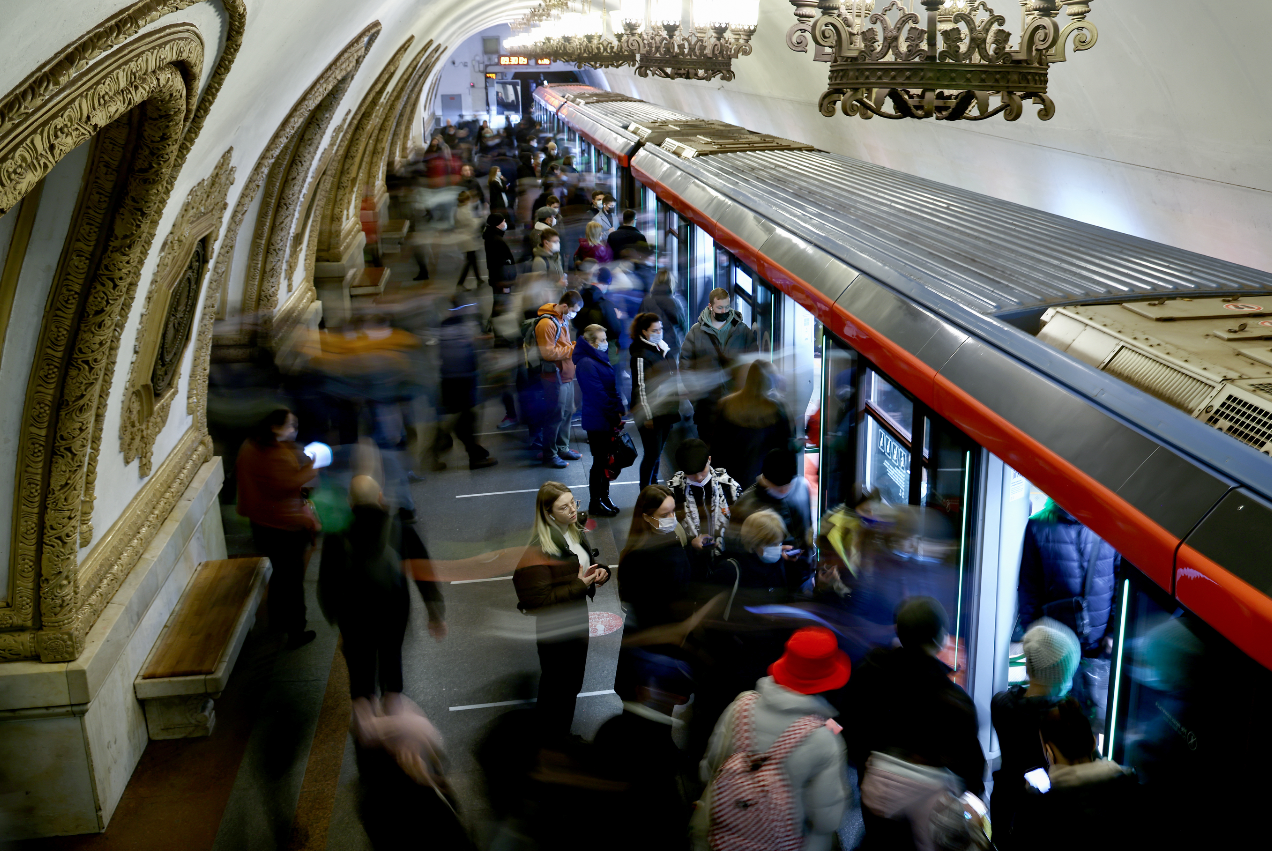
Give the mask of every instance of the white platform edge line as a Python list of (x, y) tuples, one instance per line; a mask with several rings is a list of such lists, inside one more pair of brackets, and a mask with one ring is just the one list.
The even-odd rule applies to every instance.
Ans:
[[(455, 496), (456, 499), (485, 497), (489, 496), (528, 493), (537, 493), (539, 489), (536, 488), (532, 489), (526, 489), (458, 495)], [(611, 486), (630, 485), (635, 485), (640, 483), (637, 481), (629, 481), (625, 482), (614, 482), (610, 483)], [(587, 484), (581, 484), (577, 485), (570, 485), (571, 489), (586, 489), (590, 486)]]
[[(520, 700), (515, 700), (480, 704), (457, 706), (449, 707), (449, 711), (460, 711), (518, 705), (535, 703), (536, 699), (524, 699)], [(616, 693), (613, 689), (607, 690), (579, 693), (577, 697), (583, 697), (602, 696)]]

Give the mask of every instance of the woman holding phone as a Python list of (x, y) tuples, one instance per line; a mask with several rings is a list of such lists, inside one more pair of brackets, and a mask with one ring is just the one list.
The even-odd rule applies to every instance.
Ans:
[(578, 504), (569, 488), (562, 483), (550, 481), (543, 484), (537, 494), (532, 538), (513, 575), (520, 610), (536, 617), (537, 644), (541, 667), (538, 708), (546, 736), (558, 739), (568, 738), (573, 719), (576, 699), (583, 683), (588, 648), (589, 620), (586, 600), (595, 596), (595, 588), (609, 580), (609, 571), (595, 559), (598, 551), (592, 548), (579, 522)]

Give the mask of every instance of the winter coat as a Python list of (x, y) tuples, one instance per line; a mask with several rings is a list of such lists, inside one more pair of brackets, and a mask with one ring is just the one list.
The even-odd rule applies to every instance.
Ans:
[(715, 408), (710, 434), (713, 463), (725, 469), (740, 483), (746, 487), (755, 482), (761, 471), (764, 457), (772, 449), (789, 449), (792, 433), (789, 417), (779, 402), (776, 418), (771, 424), (757, 427), (738, 424), (727, 416), (724, 409), (719, 407)]
[(651, 291), (645, 297), (640, 306), (640, 311), (653, 313), (659, 316), (663, 326), (664, 341), (668, 344), (673, 361), (679, 357), (687, 326), (686, 309), (682, 299), (676, 294), (669, 292), (655, 293)]
[(690, 393), (696, 398), (708, 397), (717, 399), (726, 394), (730, 369), (744, 355), (759, 351), (754, 331), (744, 322), (740, 311), (731, 310), (729, 317), (720, 329), (713, 327), (711, 310), (709, 304), (699, 315), (698, 320), (689, 330), (681, 347), (680, 362)]
[(309, 508), (300, 490), (316, 477), (312, 460), (306, 457), (294, 442), (277, 442), (265, 447), (250, 438), (241, 445), (236, 462), (238, 493), (237, 513), (260, 525), (278, 529), (318, 531), (319, 525), (316, 517)]
[(991, 817), (993, 822), (995, 842), (1003, 849), (1011, 847), (1014, 819), (1025, 791), (1024, 772), (1046, 765), (1039, 733), (1041, 716), (1058, 704), (1064, 698), (1045, 696), (1026, 696), (1027, 684), (1017, 684), (993, 696), (991, 703), (991, 719), (1000, 744), (1001, 766), (993, 773), (994, 783), (991, 799)]
[(677, 534), (646, 534), (643, 540), (628, 550), (621, 558), (617, 572), (619, 596), (628, 610), (630, 627), (635, 631), (682, 621), (692, 613), (692, 604), (687, 600), (692, 574), (688, 553), (680, 537), (682, 530)]
[(471, 203), (467, 205), (459, 205), (456, 210), (455, 217), (455, 229), (458, 250), (464, 252), (484, 250), (481, 235), (485, 222), (475, 213), (475, 205)]
[[(1146, 835), (1144, 813), (1144, 796), (1135, 775), (1113, 762), (1104, 759), (1077, 765), (1056, 765), (1049, 769), (1050, 790), (1044, 794), (1028, 787), (1024, 790), (1015, 822), (1013, 847), (1039, 851), (1072, 851), (1075, 847), (1087, 851), (1122, 851), (1129, 848), (1168, 847), (1162, 844), (1146, 844)], [(1173, 847), (1197, 847), (1173, 845), (1181, 838), (1176, 834), (1169, 839)]]
[(607, 294), (594, 284), (583, 287), (580, 292), (583, 304), (573, 322), (577, 336), (581, 336), (588, 325), (596, 324), (606, 329), (607, 337), (612, 345), (620, 345), (622, 335), (622, 324), (619, 317), (617, 306), (607, 298)]
[[(675, 501), (677, 517), (691, 538), (702, 534), (722, 539), (732, 506), (743, 491), (738, 483), (722, 468), (718, 468), (713, 465), (710, 470), (710, 477), (701, 485), (690, 483), (685, 476), (684, 471), (677, 471), (667, 484)], [(692, 523), (687, 519), (686, 503), (692, 501), (697, 523)], [(702, 497), (702, 504), (698, 504), (697, 496)]]
[(461, 190), (466, 191), (475, 196), (478, 204), (485, 204), (486, 198), (486, 194), (480, 182), (476, 177), (472, 177), (461, 180), (457, 187)]
[(504, 240), (504, 232), (496, 227), (486, 226), (483, 236), (489, 282), (496, 293), (506, 293), (511, 291), (511, 284), (516, 278), (516, 263), (511, 249)]
[(642, 232), (632, 225), (621, 225), (616, 229), (607, 235), (606, 241), (610, 248), (614, 258), (621, 259), (623, 251), (630, 246), (647, 241)]
[(921, 651), (901, 647), (875, 648), (853, 671), (845, 696), (853, 727), (850, 757), (862, 773), (869, 755), (876, 750), (917, 764), (947, 768), (961, 779), (968, 791), (982, 795), (985, 760), (979, 741), (976, 708), (966, 693), (949, 679), (950, 668), (939, 660)]
[(532, 250), (533, 259), (531, 263), (531, 272), (545, 273), (550, 282), (558, 283), (564, 275), (561, 256), (559, 252), (551, 253), (540, 246), (536, 246)]
[(489, 181), (487, 186), (490, 199), (490, 208), (492, 212), (505, 213), (515, 205), (515, 194), (504, 180), (499, 181)]
[(613, 261), (613, 255), (608, 245), (603, 242), (595, 245), (589, 242), (586, 237), (581, 237), (575, 257), (576, 264), (585, 259), (590, 259), (602, 264)]
[[(589, 624), (586, 599), (595, 597), (595, 584), (587, 585), (577, 576), (581, 567), (578, 557), (566, 544), (563, 533), (553, 527), (552, 534), (554, 543), (561, 555), (553, 556), (546, 553), (537, 537), (532, 538), (514, 572), (513, 580), (520, 610), (546, 620), (537, 625), (540, 633), (549, 632), (558, 638), (588, 634)], [(592, 557), (594, 564), (597, 551), (592, 548), (584, 532), (580, 532), (582, 546)]]
[[(829, 727), (824, 726), (813, 731), (787, 757), (784, 764), (796, 822), (804, 827), (804, 851), (821, 851), (832, 847), (832, 838), (839, 828), (848, 797), (845, 781), (845, 742)], [(822, 696), (800, 694), (777, 684), (772, 677), (763, 677), (755, 685), (760, 697), (752, 708), (751, 748), (759, 752), (767, 750), (791, 725), (810, 714), (830, 718), (837, 714), (835, 710)], [(717, 722), (699, 771), (702, 781), (708, 784), (733, 751), (734, 719), (738, 703), (735, 699)], [(710, 827), (711, 794), (709, 787), (692, 818), (695, 848), (705, 851)]]
[(638, 426), (642, 426), (645, 421), (660, 418), (679, 417), (678, 410), (679, 402), (675, 364), (669, 355), (643, 339), (633, 340), (630, 346), (630, 369), (632, 380), (632, 394), (630, 410)]
[(563, 318), (566, 311), (564, 305), (552, 304), (543, 304), (537, 312), (538, 317), (554, 316), (557, 322), (538, 320), (535, 327), (535, 335), (539, 348), (542, 364), (542, 372), (546, 376), (558, 377), (563, 384), (575, 379), (575, 365), (571, 358), (575, 345), (570, 339), (569, 325)]
[(1092, 594), (1087, 600), (1090, 630), (1087, 636), (1078, 636), (1087, 652), (1099, 646), (1111, 619), (1116, 578), (1120, 557), (1113, 548), (1053, 502), (1026, 523), (1018, 588), (1020, 625), (1025, 628), (1042, 616), (1044, 605), (1084, 595), (1084, 577), (1092, 546), (1100, 547), (1092, 567)]
[(581, 425), (585, 431), (600, 431), (617, 428), (622, 424), (623, 407), (616, 388), (615, 372), (605, 353), (599, 352), (585, 339), (580, 337), (575, 344), (571, 358), (576, 368), (576, 375), (582, 397)]

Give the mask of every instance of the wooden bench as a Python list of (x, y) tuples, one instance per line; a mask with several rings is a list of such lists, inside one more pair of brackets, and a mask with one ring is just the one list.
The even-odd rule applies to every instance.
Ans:
[(349, 290), (351, 296), (377, 295), (382, 294), (389, 279), (390, 273), (388, 267), (369, 267), (364, 269), (354, 285)]
[(267, 558), (252, 557), (203, 562), (199, 565), (155, 643), (134, 684), (135, 695), (143, 704), (150, 738), (154, 740), (209, 736), (215, 723), (214, 700), (221, 695), (253, 621), (272, 569)]
[(402, 242), (410, 228), (410, 220), (389, 220), (383, 224), (380, 230), (380, 242), (382, 252), (386, 254), (396, 253), (400, 251)]

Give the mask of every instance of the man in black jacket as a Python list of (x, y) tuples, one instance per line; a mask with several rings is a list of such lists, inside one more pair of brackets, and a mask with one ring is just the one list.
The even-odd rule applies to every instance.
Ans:
[(636, 215), (635, 210), (625, 209), (622, 215), (622, 224), (608, 235), (607, 241), (615, 260), (623, 259), (623, 251), (629, 247), (638, 243), (643, 243), (647, 241), (641, 231), (634, 226)]
[[(862, 810), (866, 831), (865, 848), (912, 848), (911, 825), (905, 817), (889, 818), (890, 812), (904, 811), (907, 804), (886, 793), (886, 784), (881, 783), (885, 762), (898, 760), (920, 767), (947, 769), (960, 779), (967, 791), (983, 795), (985, 760), (978, 738), (977, 712), (969, 696), (949, 679), (951, 669), (937, 658), (949, 635), (948, 616), (939, 601), (929, 597), (909, 597), (901, 603), (896, 612), (896, 629), (901, 647), (875, 648), (854, 670), (844, 697), (849, 716), (853, 721), (853, 735), (848, 739), (849, 755), (857, 769), (862, 791)], [(879, 771), (881, 776), (871, 780), (870, 772)]]

